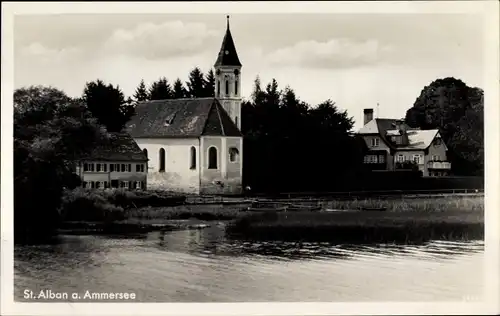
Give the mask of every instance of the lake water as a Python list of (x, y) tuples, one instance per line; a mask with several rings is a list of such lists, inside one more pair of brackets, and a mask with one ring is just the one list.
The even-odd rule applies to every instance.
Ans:
[(223, 228), (214, 227), (201, 230), (179, 231), (162, 233), (158, 232), (132, 237), (78, 236), (61, 236), (58, 244), (51, 245), (15, 247), (15, 299), (22, 302), (25, 289), (37, 293), (41, 290), (70, 293), (99, 292), (133, 292), (136, 296), (135, 302), (229, 302), (312, 301), (335, 302), (358, 301), (415, 301), (480, 300), (482, 296), (484, 247), (484, 242), (434, 242), (419, 246), (397, 246), (393, 245), (363, 246), (335, 245), (324, 243), (245, 242), (225, 240)]

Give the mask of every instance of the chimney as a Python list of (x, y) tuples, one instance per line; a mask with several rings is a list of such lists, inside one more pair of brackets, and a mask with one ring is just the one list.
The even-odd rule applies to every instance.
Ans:
[(372, 120), (373, 120), (373, 109), (365, 109), (363, 110), (364, 116), (364, 125), (365, 125)]

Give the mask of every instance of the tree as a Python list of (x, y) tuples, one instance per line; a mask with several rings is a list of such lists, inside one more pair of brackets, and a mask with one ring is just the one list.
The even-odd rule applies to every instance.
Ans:
[(33, 86), (28, 88), (17, 89), (14, 94), (14, 234), (16, 243), (37, 241), (42, 242), (55, 233), (59, 220), (59, 208), (64, 188), (73, 188), (80, 184), (80, 180), (73, 172), (73, 164), (79, 155), (88, 152), (94, 143), (102, 134), (100, 127), (82, 102), (70, 98), (61, 91), (51, 87)]
[(215, 77), (214, 73), (212, 69), (210, 69), (206, 76), (206, 78), (204, 84), (204, 97), (214, 97), (215, 95)]
[(135, 107), (134, 104), (130, 98), (126, 99), (119, 86), (114, 87), (112, 84), (106, 85), (102, 80), (95, 80), (97, 81), (87, 83), (84, 90), (82, 98), (91, 114), (97, 119), (99, 123), (105, 126), (109, 132), (118, 132), (122, 130), (126, 124), (134, 114)]
[(141, 81), (135, 91), (134, 96), (135, 101), (140, 102), (145, 101), (149, 99), (149, 95), (145, 85), (144, 80), (141, 80)]
[(187, 93), (188, 97), (194, 98), (198, 98), (206, 96), (205, 95), (205, 88), (207, 85), (204, 75), (201, 70), (197, 67), (196, 67), (190, 72), (189, 76), (189, 80), (190, 81), (186, 82), (187, 88)]
[(187, 92), (183, 85), (181, 80), (178, 78), (177, 78), (173, 86), (173, 98), (175, 99), (186, 98), (187, 94)]
[(173, 96), (173, 92), (170, 85), (165, 77), (162, 77), (157, 81), (152, 84), (149, 91), (149, 99), (152, 100), (158, 100), (171, 99)]
[[(339, 111), (334, 102), (328, 100), (313, 108), (298, 98), (291, 87), (287, 86), (281, 92), (278, 83), (274, 78), (262, 91), (259, 77), (255, 79), (251, 100), (242, 103), (242, 131), (245, 137), (244, 144), (245, 148), (244, 175), (245, 182), (256, 189), (285, 191), (290, 190), (320, 190), (331, 189), (338, 183), (345, 183), (345, 179), (351, 178), (362, 162), (362, 147), (358, 145), (358, 140), (349, 134), (353, 126), (353, 119), (347, 115), (347, 111)], [(342, 156), (334, 149), (342, 149)]]
[(453, 173), (461, 175), (469, 175), (482, 174), (484, 161), (483, 111), (483, 89), (469, 87), (461, 80), (449, 77), (442, 79), (437, 79), (423, 89), (412, 107), (407, 111), (405, 119), (410, 126), (426, 129), (438, 128), (449, 149), (449, 159), (452, 163)]
[(266, 106), (270, 106), (275, 108), (279, 107), (280, 103), (281, 95), (281, 91), (279, 90), (277, 81), (273, 78), (271, 82), (266, 86), (265, 96), (265, 100)]

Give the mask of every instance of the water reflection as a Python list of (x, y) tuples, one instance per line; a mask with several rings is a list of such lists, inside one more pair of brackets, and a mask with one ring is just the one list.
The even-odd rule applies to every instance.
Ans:
[(440, 260), (453, 259), (459, 256), (483, 251), (484, 245), (480, 242), (457, 242), (437, 241), (419, 245), (382, 244), (376, 245), (339, 245), (334, 243), (320, 242), (250, 241), (238, 241), (225, 239), (223, 230), (216, 228), (209, 228), (198, 230), (189, 230), (172, 233), (168, 232), (155, 232), (147, 235), (147, 240), (154, 243), (158, 249), (165, 251), (185, 252), (194, 255), (241, 256), (263, 256), (279, 260), (301, 260), (312, 259), (316, 260), (351, 259), (362, 256), (366, 257), (403, 256), (424, 260)]
[(259, 242), (226, 240), (223, 228), (216, 226), (205, 229), (165, 232), (155, 232), (127, 238), (116, 236), (63, 236), (55, 245), (15, 247), (15, 298), (21, 300), (24, 289), (49, 289), (61, 291), (134, 291), (141, 302), (211, 302), (264, 301), (351, 301), (402, 300), (406, 301), (460, 299), (467, 295), (480, 295), (482, 290), (482, 265), (484, 246), (483, 242), (434, 242), (417, 246), (385, 245), (340, 245), (324, 242)]

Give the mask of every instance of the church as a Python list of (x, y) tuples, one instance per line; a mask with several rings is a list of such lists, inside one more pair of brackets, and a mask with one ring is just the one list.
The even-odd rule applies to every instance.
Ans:
[(199, 194), (242, 194), (243, 139), (241, 131), (241, 65), (230, 30), (228, 15), (227, 28), (215, 65), (215, 97), (207, 98), (177, 99), (147, 101), (139, 103), (136, 108), (136, 113), (127, 124), (127, 130), (141, 149), (148, 159), (147, 174), (147, 189), (163, 190)]

